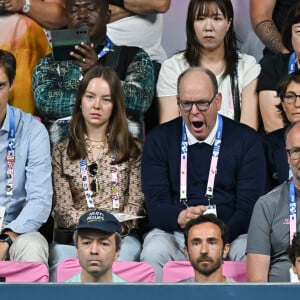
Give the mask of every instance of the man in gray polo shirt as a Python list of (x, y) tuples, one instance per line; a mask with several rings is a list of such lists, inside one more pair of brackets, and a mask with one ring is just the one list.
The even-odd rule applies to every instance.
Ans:
[(291, 263), (288, 258), (287, 249), (290, 242), (290, 236), (300, 229), (299, 219), (300, 220), (299, 212), (300, 202), (300, 121), (291, 124), (286, 130), (285, 138), (288, 160), (293, 176), (291, 180), (285, 182), (277, 187), (268, 194), (259, 198), (254, 208), (248, 232), (247, 247), (247, 269), (248, 281), (255, 282), (290, 282), (289, 270)]

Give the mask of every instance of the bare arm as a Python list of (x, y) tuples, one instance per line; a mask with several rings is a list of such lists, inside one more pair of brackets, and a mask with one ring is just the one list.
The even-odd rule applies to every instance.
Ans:
[(256, 91), (257, 79), (256, 79), (242, 89), (242, 96), (241, 115), (240, 122), (249, 126), (256, 130), (258, 129), (259, 123), (259, 111), (258, 100), (258, 96)]
[(284, 46), (281, 41), (281, 35), (273, 22), (272, 17), (276, 1), (277, 0), (250, 0), (250, 9), (251, 21), (253, 29), (257, 35), (264, 44), (268, 49), (275, 53), (287, 53), (289, 52)]
[(250, 282), (268, 282), (268, 277), (270, 262), (270, 256), (266, 255), (250, 253), (248, 253), (247, 256), (247, 281)]
[(153, 0), (149, 1), (141, 0), (124, 0), (124, 8), (114, 5), (110, 5), (111, 14), (111, 18), (110, 21), (112, 22), (129, 16), (133, 14), (142, 14), (140, 15), (155, 13), (162, 13), (166, 12), (169, 8), (170, 6), (171, 0)]
[[(55, 29), (64, 27), (67, 24), (65, 6), (65, 0), (31, 0), (30, 11), (26, 15), (31, 18), (38, 23), (43, 27), (47, 29)], [(25, 0), (9, 0), (9, 6), (4, 8), (7, 11), (13, 13), (21, 12), (22, 14), (22, 9), (25, 3)]]
[(179, 116), (179, 108), (178, 108), (176, 96), (169, 96), (165, 97), (162, 97), (158, 98), (159, 108), (159, 121), (160, 123), (164, 123), (173, 119)]
[(284, 127), (283, 121), (281, 116), (280, 113), (276, 107), (277, 104), (279, 104), (280, 100), (276, 95), (276, 91), (266, 90), (259, 92), (259, 105), (263, 122), (265, 131), (268, 133), (278, 129)]
[(55, 29), (65, 27), (67, 24), (65, 5), (65, 0), (31, 0), (31, 8), (27, 15), (33, 19), (42, 26), (48, 29)]

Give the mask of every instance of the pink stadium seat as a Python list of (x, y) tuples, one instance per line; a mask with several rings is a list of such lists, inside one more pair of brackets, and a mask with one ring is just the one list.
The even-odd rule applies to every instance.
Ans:
[[(129, 282), (155, 282), (155, 273), (153, 268), (150, 264), (143, 262), (134, 262), (116, 261), (113, 265), (113, 272), (122, 278)], [(78, 259), (65, 259), (58, 265), (56, 273), (56, 282), (62, 282), (71, 277), (77, 273), (81, 272), (82, 269), (79, 263)]]
[(48, 269), (44, 263), (38, 262), (27, 262), (5, 261), (0, 261), (0, 277), (4, 278), (5, 282), (49, 282), (49, 274)]
[[(165, 264), (163, 268), (162, 281), (165, 282), (177, 282), (188, 278), (194, 276), (194, 271), (189, 261), (170, 261)], [(223, 268), (223, 275), (227, 277), (231, 277), (233, 279), (238, 282), (247, 282), (246, 273), (246, 262), (232, 261), (224, 261)]]

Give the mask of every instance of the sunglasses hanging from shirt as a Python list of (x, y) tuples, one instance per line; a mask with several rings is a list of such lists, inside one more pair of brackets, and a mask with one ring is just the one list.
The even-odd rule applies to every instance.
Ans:
[[(99, 171), (99, 168), (96, 162), (94, 162), (90, 165), (88, 167), (84, 158), (80, 160), (80, 167), (82, 180), (82, 184), (86, 199), (88, 207), (91, 208), (95, 208), (93, 196), (100, 192), (100, 184), (97, 175)], [(119, 208), (120, 205), (119, 200), (119, 190), (118, 173), (119, 165), (115, 164), (111, 166), (111, 180), (110, 184), (111, 188), (111, 192), (112, 206), (114, 210)], [(112, 161), (116, 160), (114, 154), (111, 155)], [(94, 177), (95, 177), (90, 184), (89, 177)]]

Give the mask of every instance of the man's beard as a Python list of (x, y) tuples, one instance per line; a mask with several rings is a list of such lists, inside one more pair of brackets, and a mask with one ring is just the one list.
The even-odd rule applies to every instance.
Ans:
[[(205, 254), (200, 256), (199, 257), (196, 261), (191, 261), (191, 263), (194, 269), (199, 273), (207, 277), (212, 274), (220, 268), (223, 263), (223, 259), (222, 254), (221, 252), (220, 255), (218, 259), (216, 260), (214, 260), (210, 257)], [(210, 265), (205, 266), (204, 267), (202, 262), (201, 264), (202, 261), (208, 262), (206, 263)]]

